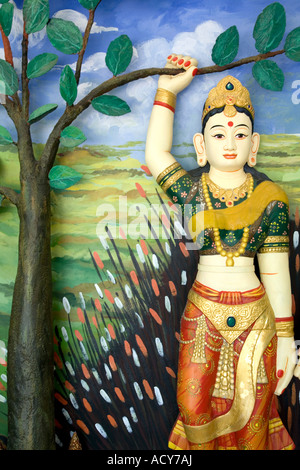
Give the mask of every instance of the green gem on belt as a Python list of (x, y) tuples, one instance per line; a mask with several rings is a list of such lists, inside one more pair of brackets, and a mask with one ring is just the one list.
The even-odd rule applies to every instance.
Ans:
[(234, 327), (236, 323), (236, 319), (232, 316), (231, 316), (227, 318), (227, 325), (230, 327)]

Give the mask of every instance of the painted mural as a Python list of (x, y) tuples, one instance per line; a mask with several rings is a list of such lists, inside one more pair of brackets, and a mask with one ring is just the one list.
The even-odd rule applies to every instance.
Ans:
[[(69, 166), (81, 176), (78, 182), (66, 189), (52, 187), (52, 255), (55, 368), (56, 447), (65, 451), (76, 436), (79, 448), (90, 450), (167, 450), (168, 437), (178, 413), (176, 402), (176, 376), (180, 318), (198, 265), (197, 252), (185, 248), (189, 237), (184, 221), (153, 180), (144, 161), (145, 138), (157, 82), (155, 75), (132, 83), (117, 90), (118, 97), (130, 104), (131, 112), (123, 116), (107, 116), (90, 109), (75, 122), (84, 132), (86, 140), (75, 149), (60, 145), (55, 166)], [(134, 0), (102, 1), (96, 16), (78, 91), (80, 98), (97, 84), (112, 77), (104, 61), (110, 41), (123, 34), (129, 35), (133, 45), (133, 55), (128, 71), (150, 67), (163, 67), (169, 52), (182, 51), (197, 58), (201, 67), (212, 65), (211, 51), (218, 35), (234, 24), (240, 29), (240, 57), (253, 56), (254, 44), (251, 30), (258, 14), (270, 3), (264, 0), (245, 1), (215, 1), (213, 8), (207, 0), (150, 2)], [(300, 178), (300, 65), (284, 57), (280, 63), (285, 72), (285, 83), (280, 93), (261, 88), (252, 76), (250, 64), (236, 69), (235, 74), (251, 92), (256, 113), (255, 130), (262, 135), (257, 168), (283, 187), (290, 199), (290, 220), (291, 226), (290, 257), (296, 337), (299, 341), (299, 281), (300, 259), (299, 236)], [(7, 342), (12, 295), (17, 263), (18, 223), (15, 208), (4, 199), (0, 208), (0, 440), (5, 444), (7, 436), (7, 379), (6, 372)], [(173, 153), (186, 170), (196, 168), (196, 161), (192, 140), (200, 125), (203, 102), (209, 90), (224, 72), (197, 78), (189, 89), (178, 100)], [(74, 68), (71, 55), (66, 63), (58, 63), (44, 80), (39, 79), (32, 98), (33, 108), (54, 101), (59, 105), (47, 120), (37, 122), (34, 132), (36, 156), (42, 152), (46, 137), (64, 105), (58, 90), (59, 77), (66, 64)], [(300, 446), (299, 421), (299, 380), (295, 378), (277, 402), (281, 416), (296, 444)], [(2, 145), (0, 149), (0, 183), (18, 189), (19, 165), (15, 146)], [(83, 31), (86, 24), (86, 10), (76, 1), (51, 0), (50, 7), (57, 18), (70, 19)], [(283, 0), (290, 30), (300, 25), (300, 8), (291, 0)], [(12, 1), (16, 9), (12, 42), (17, 58), (21, 55), (19, 22), (22, 1)], [(53, 52), (43, 29), (32, 37), (33, 53)], [(10, 121), (0, 109), (1, 122), (14, 136)]]

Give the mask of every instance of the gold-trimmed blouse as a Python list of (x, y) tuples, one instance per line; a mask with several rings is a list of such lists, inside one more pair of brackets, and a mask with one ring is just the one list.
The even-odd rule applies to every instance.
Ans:
[(247, 199), (247, 192), (243, 191), (238, 192), (239, 196), (232, 207), (229, 207), (213, 188), (208, 186), (213, 209), (209, 211), (206, 205), (201, 180), (195, 182), (190, 175), (177, 161), (164, 170), (157, 178), (158, 183), (174, 204), (179, 206), (188, 225), (188, 230), (191, 237), (197, 244), (201, 254), (218, 254), (214, 243), (213, 228), (218, 228), (220, 233), (221, 241), (227, 252), (234, 251), (241, 241), (244, 227), (249, 227), (249, 240), (244, 255), (248, 257), (254, 257), (256, 253), (289, 252), (289, 208), (287, 195), (278, 185), (268, 180), (259, 182), (254, 176), (254, 188), (251, 197)]

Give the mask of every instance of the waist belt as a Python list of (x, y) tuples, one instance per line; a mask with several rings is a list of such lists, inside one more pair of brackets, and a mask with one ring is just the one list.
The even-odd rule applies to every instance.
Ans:
[[(261, 298), (255, 301), (243, 304), (232, 305), (224, 304), (206, 299), (200, 296), (194, 290), (190, 290), (188, 297), (188, 300), (194, 304), (205, 316), (213, 325), (225, 340), (230, 344), (233, 342), (246, 330), (268, 309), (272, 309), (268, 297), (265, 295)], [(197, 318), (184, 318), (187, 320), (197, 320)], [(272, 321), (272, 329), (275, 328)], [(255, 324), (253, 328), (258, 328)], [(274, 321), (274, 312), (272, 316)]]

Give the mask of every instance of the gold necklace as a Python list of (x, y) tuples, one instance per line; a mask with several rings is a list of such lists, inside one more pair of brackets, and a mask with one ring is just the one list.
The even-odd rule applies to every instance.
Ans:
[[(233, 257), (238, 257), (244, 253), (248, 243), (249, 239), (249, 228), (245, 227), (243, 231), (243, 235), (241, 240), (240, 247), (234, 252), (226, 252), (222, 244), (220, 236), (219, 228), (213, 228), (214, 236), (215, 243), (217, 252), (222, 256), (227, 258), (226, 261), (226, 266), (230, 266), (230, 267), (234, 266), (234, 262)], [(202, 182), (203, 192), (207, 206), (209, 210), (214, 210), (210, 198), (209, 191), (206, 178), (207, 178), (207, 174), (203, 173), (201, 178)], [(253, 185), (254, 185), (252, 176), (250, 174), (250, 177), (248, 185), (247, 198), (251, 198), (250, 197), (253, 191)]]
[(224, 189), (217, 185), (210, 179), (209, 174), (206, 174), (206, 182), (212, 194), (215, 199), (219, 199), (220, 201), (225, 203), (228, 208), (234, 206), (234, 202), (237, 202), (239, 199), (244, 198), (249, 191), (249, 188), (251, 184), (252, 177), (250, 173), (247, 173), (245, 182), (240, 186), (233, 189)]

